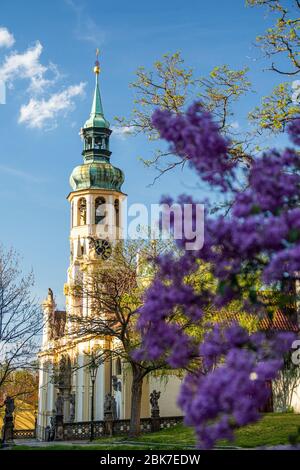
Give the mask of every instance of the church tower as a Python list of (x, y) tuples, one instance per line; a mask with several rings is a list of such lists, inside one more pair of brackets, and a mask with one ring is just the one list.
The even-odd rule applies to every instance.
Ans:
[[(76, 310), (77, 314), (88, 315), (88, 305), (82, 304), (82, 312), (78, 312), (76, 301), (70, 292), (70, 288), (78, 278), (83, 276), (82, 268), (102, 260), (109, 260), (114, 245), (123, 235), (122, 206), (126, 196), (121, 190), (124, 179), (123, 171), (111, 164), (110, 137), (112, 132), (109, 123), (104, 116), (99, 86), (100, 67), (97, 56), (94, 69), (95, 77), (95, 88), (90, 115), (80, 132), (83, 143), (83, 163), (73, 169), (70, 178), (71, 192), (68, 196), (71, 212), (70, 247), (70, 265), (68, 271), (68, 280), (65, 286), (65, 291), (67, 306), (67, 310)], [(67, 324), (67, 328), (72, 326)]]
[[(81, 335), (79, 329), (81, 320), (93, 315), (93, 304), (89, 289), (85, 289), (100, 265), (109, 271), (113, 264), (113, 256), (110, 260), (114, 245), (123, 238), (122, 210), (126, 197), (122, 190), (125, 174), (111, 163), (110, 139), (111, 133), (110, 125), (104, 115), (99, 86), (99, 77), (100, 69), (97, 57), (94, 69), (96, 83), (90, 115), (80, 131), (83, 143), (83, 163), (73, 169), (70, 177), (71, 191), (68, 196), (71, 213), (70, 242), (70, 262), (67, 279), (64, 289), (66, 300), (66, 310), (57, 310), (53, 291), (49, 288), (47, 298), (43, 301), (44, 322), (42, 346), (38, 356), (39, 360), (39, 404), (37, 420), (37, 439), (45, 439), (49, 431), (55, 423), (56, 439), (70, 438), (83, 439), (89, 437), (90, 427), (87, 423), (93, 418), (100, 423), (104, 418), (105, 397), (114, 396), (116, 406), (115, 415), (117, 419), (128, 419), (130, 415), (131, 397), (131, 376), (129, 370), (119, 357), (115, 358), (112, 354), (107, 355), (97, 363), (97, 368), (93, 368), (91, 358), (98, 352), (113, 351), (119, 347), (118, 340), (108, 334), (98, 335), (88, 334), (85, 330)], [(174, 376), (169, 379), (171, 385), (163, 407), (168, 416), (173, 416), (178, 412), (174, 408), (180, 380)], [(143, 386), (143, 414), (147, 419), (150, 415), (149, 398), (150, 390), (159, 390), (162, 386), (159, 378), (152, 376)]]
[[(44, 438), (46, 426), (49, 426), (53, 415), (58, 393), (63, 397), (63, 414), (65, 422), (90, 420), (91, 390), (88, 370), (89, 356), (95, 347), (102, 348), (110, 347), (109, 339), (105, 338), (94, 339), (86, 338), (75, 340), (69, 333), (76, 331), (76, 323), (70, 319), (75, 316), (84, 317), (92, 314), (88, 295), (76, 293), (76, 285), (78, 280), (84, 284), (89, 277), (89, 273), (101, 262), (107, 263), (108, 270), (110, 265), (109, 260), (114, 246), (122, 237), (122, 206), (126, 198), (121, 189), (124, 179), (123, 171), (111, 164), (110, 137), (112, 132), (109, 124), (104, 115), (99, 86), (99, 70), (98, 53), (94, 69), (95, 77), (95, 88), (90, 115), (79, 132), (83, 143), (83, 162), (72, 171), (70, 178), (71, 191), (67, 198), (70, 204), (71, 216), (70, 239), (70, 264), (68, 270), (67, 282), (63, 288), (66, 299), (66, 311), (56, 310), (53, 292), (49, 289), (48, 295), (43, 303), (44, 319), (43, 340), (39, 358), (40, 365), (39, 392), (38, 436)], [(108, 360), (99, 365), (95, 385), (95, 419), (103, 419), (103, 406), (105, 394), (111, 391), (112, 383), (112, 366)], [(123, 415), (120, 401), (120, 417)]]
[(110, 138), (111, 132), (110, 125), (104, 116), (99, 86), (99, 77), (100, 69), (97, 57), (94, 69), (96, 80), (93, 101), (90, 115), (80, 132), (83, 142), (83, 164), (74, 168), (70, 178), (70, 183), (72, 190), (68, 197), (71, 208), (71, 231), (70, 236), (71, 258), (71, 266), (84, 256), (106, 259), (110, 256), (114, 242), (122, 238), (122, 203), (126, 196), (120, 191), (125, 178), (122, 171), (111, 164)]

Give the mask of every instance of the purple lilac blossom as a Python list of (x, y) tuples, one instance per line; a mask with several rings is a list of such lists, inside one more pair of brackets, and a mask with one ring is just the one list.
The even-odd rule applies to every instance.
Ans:
[[(232, 209), (229, 215), (205, 216), (205, 246), (199, 251), (184, 251), (185, 239), (178, 240), (177, 244), (183, 251), (182, 256), (165, 255), (157, 259), (158, 274), (146, 294), (144, 304), (141, 308), (138, 326), (142, 334), (142, 346), (135, 356), (144, 359), (164, 359), (174, 368), (187, 367), (196, 356), (201, 359), (201, 366), (195, 373), (186, 375), (181, 388), (179, 403), (185, 414), (186, 424), (195, 427), (200, 447), (210, 448), (221, 438), (233, 439), (235, 429), (260, 419), (259, 408), (265, 404), (269, 394), (265, 381), (273, 380), (282, 366), (284, 353), (289, 350), (293, 337), (288, 333), (267, 334), (258, 332), (251, 335), (237, 324), (214, 324), (197, 348), (195, 339), (188, 334), (176, 315), (179, 309), (185, 314), (187, 322), (196, 325), (203, 317), (208, 306), (219, 308), (227, 305), (233, 299), (244, 299), (244, 289), (237, 279), (241, 274), (260, 273), (264, 282), (272, 289), (275, 282), (282, 281), (300, 271), (300, 230), (299, 187), (300, 156), (292, 148), (282, 152), (270, 151), (255, 159), (249, 171), (246, 191), (233, 193)], [(183, 115), (175, 115), (168, 111), (156, 110), (151, 121), (162, 137), (169, 142), (173, 152), (183, 159), (187, 159), (201, 179), (226, 192), (233, 188), (236, 164), (231, 162), (227, 152), (230, 142), (221, 136), (210, 115), (202, 112), (199, 104), (195, 104)], [(212, 273), (218, 284), (217, 291), (194, 292), (184, 281), (188, 274), (195, 273), (201, 261), (211, 266)], [(300, 145), (300, 120), (295, 120), (288, 129), (291, 140), (296, 144)], [(263, 301), (244, 300), (245, 309), (250, 312), (263, 313)], [(184, 194), (177, 202), (181, 205), (192, 199)], [(172, 198), (164, 199), (170, 203)]]
[(185, 424), (195, 427), (199, 448), (210, 448), (220, 439), (234, 440), (234, 430), (241, 426), (257, 421), (260, 417), (259, 409), (263, 407), (270, 395), (270, 389), (266, 386), (266, 382), (275, 379), (283, 363), (282, 356), (290, 347), (295, 335), (288, 333), (282, 333), (267, 342), (265, 335), (261, 333), (250, 334), (238, 324), (234, 323), (228, 327), (217, 325), (211, 332), (207, 333), (199, 349), (199, 355), (203, 358), (204, 368), (196, 374), (188, 374), (185, 378), (181, 390), (178, 402), (185, 414)]
[(290, 124), (288, 128), (288, 132), (290, 136), (292, 142), (296, 145), (300, 145), (300, 118), (297, 118)]

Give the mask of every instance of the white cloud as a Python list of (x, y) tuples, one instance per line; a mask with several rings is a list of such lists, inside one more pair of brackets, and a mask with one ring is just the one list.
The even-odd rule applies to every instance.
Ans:
[(7, 28), (3, 27), (0, 27), (0, 47), (8, 47), (6, 48), (12, 47), (12, 46), (15, 42), (15, 40), (13, 34), (10, 33)]
[(132, 134), (134, 130), (133, 127), (127, 126), (120, 127), (114, 126), (111, 127), (113, 133), (112, 135), (118, 138), (123, 139)]
[(45, 128), (50, 122), (54, 120), (54, 126), (57, 115), (63, 112), (66, 112), (73, 108), (74, 104), (73, 98), (77, 96), (82, 96), (84, 92), (85, 83), (82, 82), (77, 85), (70, 86), (61, 92), (53, 93), (48, 100), (31, 98), (29, 102), (20, 108), (19, 123), (23, 123), (31, 128)]
[[(50, 62), (46, 65), (42, 63), (41, 58), (43, 47), (39, 40), (34, 45), (21, 52), (15, 50), (6, 55), (0, 65), (0, 83), (4, 83), (7, 89), (12, 89), (16, 81), (26, 82), (24, 90), (29, 96), (26, 103), (21, 106), (18, 119), (19, 123), (23, 123), (30, 128), (51, 128), (56, 127), (56, 117), (60, 114), (68, 111), (74, 107), (74, 98), (83, 94), (85, 84), (72, 85), (60, 90), (54, 89), (53, 86), (63, 77), (54, 63)], [(9, 45), (14, 43), (14, 38), (7, 29), (0, 27), (0, 45)]]
[(40, 62), (40, 58), (43, 48), (40, 42), (38, 40), (33, 47), (29, 48), (23, 53), (15, 52), (6, 57), (3, 63), (0, 67), (0, 80), (9, 83), (19, 78), (24, 79), (28, 79), (30, 82), (30, 89), (34, 92), (41, 92), (50, 82), (50, 80), (45, 78), (45, 74), (52, 68), (44, 66)]

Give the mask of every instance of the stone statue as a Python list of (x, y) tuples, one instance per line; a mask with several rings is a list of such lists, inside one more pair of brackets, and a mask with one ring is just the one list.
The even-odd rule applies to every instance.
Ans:
[(118, 387), (118, 379), (116, 375), (113, 375), (112, 378), (112, 384), (114, 391), (117, 391)]
[(14, 399), (9, 396), (7, 396), (4, 402), (5, 406), (5, 419), (7, 418), (11, 418), (13, 417), (13, 413), (15, 409), (14, 400)]
[(50, 435), (51, 429), (50, 425), (47, 425), (45, 429), (45, 439), (48, 443), (50, 440)]
[(2, 431), (2, 443), (4, 446), (6, 442), (12, 442), (13, 440), (14, 423), (13, 422), (13, 413), (15, 409), (14, 400), (11, 396), (7, 396), (4, 402), (5, 408)]
[(54, 440), (57, 441), (62, 441), (64, 437), (64, 426), (63, 428), (64, 420), (64, 399), (63, 397), (59, 392), (55, 403), (56, 408), (55, 410), (55, 414), (51, 420), (50, 418), (51, 426), (51, 430), (54, 429), (54, 434), (52, 431), (51, 436), (55, 435), (54, 436)]
[(55, 411), (53, 411), (53, 416), (50, 417), (49, 436), (49, 441), (54, 441), (55, 437), (56, 422)]
[(104, 413), (109, 412), (111, 411), (112, 397), (113, 396), (109, 393), (105, 395), (104, 406)]
[(150, 395), (151, 412), (151, 416), (154, 417), (159, 417), (159, 410), (158, 401), (160, 397), (161, 393), (162, 392), (156, 392), (158, 391), (154, 390), (153, 391)]
[(55, 429), (55, 410), (53, 410), (53, 416), (50, 417), (50, 427), (53, 429)]
[(115, 397), (112, 396), (112, 419), (115, 420), (117, 419), (117, 406), (116, 402)]
[(116, 402), (115, 398), (110, 394), (112, 393), (109, 393), (105, 395), (104, 406), (104, 418), (107, 419), (111, 419), (115, 420), (116, 419), (117, 411)]
[(112, 378), (112, 385), (115, 392), (120, 391), (121, 393), (122, 389), (122, 385), (120, 379), (119, 381), (116, 375), (113, 375)]
[(50, 288), (48, 288), (48, 300), (52, 302), (53, 304), (54, 299), (54, 295), (52, 289)]
[(105, 433), (110, 436), (114, 435), (113, 434), (114, 421), (117, 419), (117, 407), (115, 398), (113, 397), (111, 393), (109, 393), (105, 395), (104, 406), (104, 421)]
[(71, 388), (71, 365), (70, 360), (68, 356), (63, 355), (60, 360), (58, 370), (58, 374), (57, 383), (58, 389), (62, 390), (63, 389), (67, 389), (67, 390)]
[(56, 408), (56, 416), (63, 416), (64, 400), (63, 396), (59, 393), (58, 393), (55, 404)]
[(75, 418), (75, 393), (74, 393), (70, 395), (70, 421), (73, 422), (74, 422)]
[(48, 441), (54, 441), (55, 437), (56, 420), (55, 416), (55, 412), (53, 409), (53, 416), (50, 417), (50, 424), (47, 425), (45, 429), (45, 440)]

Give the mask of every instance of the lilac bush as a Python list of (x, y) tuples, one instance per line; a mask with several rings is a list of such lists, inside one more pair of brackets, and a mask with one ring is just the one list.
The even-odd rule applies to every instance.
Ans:
[[(240, 300), (244, 311), (262, 316), (271, 310), (269, 302), (262, 297), (255, 287), (255, 280), (259, 280), (270, 290), (278, 293), (277, 302), (282, 293), (285, 302), (293, 302), (292, 293), (284, 288), (300, 269), (300, 210), (299, 206), (300, 182), (300, 156), (294, 149), (287, 149), (282, 152), (272, 150), (255, 159), (245, 178), (246, 183), (243, 192), (235, 189), (237, 176), (241, 170), (237, 161), (231, 161), (227, 152), (229, 142), (219, 132), (210, 115), (202, 112), (198, 104), (194, 104), (185, 115), (176, 115), (164, 110), (157, 110), (153, 116), (153, 124), (163, 138), (169, 142), (171, 151), (187, 161), (202, 179), (230, 196), (232, 201), (230, 214), (214, 216), (206, 214), (204, 247), (198, 251), (184, 251), (185, 239), (176, 241), (182, 250), (181, 256), (165, 255), (157, 259), (158, 272), (146, 294), (144, 304), (140, 310), (138, 326), (142, 334), (142, 347), (135, 354), (141, 358), (146, 357), (152, 360), (165, 359), (171, 367), (193, 369), (184, 378), (179, 398), (179, 404), (184, 412), (186, 424), (194, 426), (197, 434), (199, 447), (210, 448), (220, 439), (233, 439), (235, 429), (259, 419), (259, 410), (267, 401), (270, 392), (265, 382), (275, 379), (283, 363), (283, 356), (289, 349), (294, 338), (292, 333), (256, 333), (252, 335), (236, 323), (231, 324), (228, 320), (210, 326), (201, 341), (189, 332), (190, 325), (200, 326), (208, 306), (218, 309), (225, 307), (233, 300)], [(216, 290), (203, 289), (199, 292), (186, 282), (186, 276), (193, 273), (196, 277), (200, 262), (209, 264), (216, 283)], [(300, 143), (300, 120), (296, 120), (289, 128), (290, 139), (296, 144)], [(191, 200), (190, 196), (182, 195), (177, 202), (181, 204)], [(165, 198), (164, 202), (172, 203), (171, 198)]]
[[(179, 400), (179, 404), (185, 413), (187, 425), (194, 426), (199, 442), (203, 448), (210, 448), (220, 438), (234, 439), (234, 429), (259, 420), (259, 408), (263, 407), (269, 396), (269, 389), (265, 383), (276, 378), (278, 371), (283, 365), (283, 354), (288, 350), (293, 339), (293, 334), (281, 333), (271, 340), (267, 340), (264, 334), (258, 333), (250, 335), (242, 327), (234, 323), (223, 330), (218, 325), (208, 334), (199, 349), (199, 354), (203, 359), (203, 368), (196, 373), (187, 375), (183, 383)], [(221, 359), (220, 365), (216, 367)]]
[(288, 131), (289, 134), (292, 142), (297, 145), (300, 145), (300, 119), (294, 119), (289, 126)]

